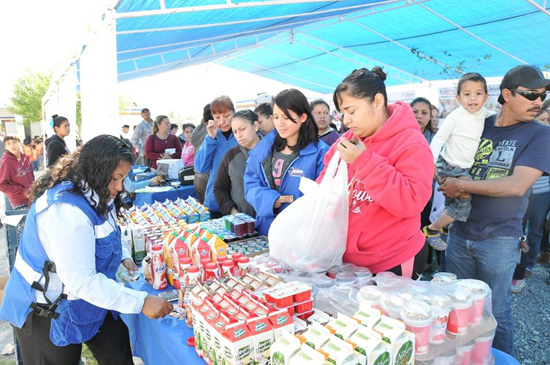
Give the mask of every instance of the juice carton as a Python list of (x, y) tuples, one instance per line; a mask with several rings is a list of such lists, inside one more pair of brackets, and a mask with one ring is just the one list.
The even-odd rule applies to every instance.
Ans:
[(127, 226), (121, 226), (121, 239), (122, 247), (125, 247), (129, 254), (133, 256), (133, 247), (132, 230)]
[(212, 233), (212, 237), (208, 240), (208, 244), (210, 248), (210, 251), (211, 257), (213, 261), (217, 261), (217, 257), (220, 256), (226, 256), (227, 254), (227, 244), (217, 235)]
[(299, 352), (290, 358), (289, 365), (323, 365), (326, 363), (326, 359), (325, 355), (318, 351), (313, 349), (308, 346), (302, 346)]
[(188, 257), (188, 253), (187, 246), (183, 241), (181, 236), (177, 236), (174, 232), (174, 238), (171, 242), (169, 248), (170, 253), (166, 256), (170, 256), (172, 265), (172, 274), (169, 278), (170, 283), (174, 288), (179, 289), (179, 283), (183, 278), (183, 274), (180, 267), (180, 259)]
[(222, 344), (223, 335), (222, 334), (226, 326), (231, 323), (230, 319), (220, 312), (220, 316), (216, 320), (213, 326), (216, 331), (213, 334), (213, 357), (214, 355), (213, 364), (223, 364), (225, 360)]
[(219, 350), (215, 346), (215, 339), (217, 332), (215, 325), (219, 316), (219, 312), (212, 310), (207, 312), (204, 318), (204, 337), (204, 346), (206, 357), (213, 362), (217, 358)]
[(357, 328), (357, 322), (354, 321), (347, 317), (350, 321), (343, 319), (337, 318), (339, 319), (332, 318), (325, 327), (333, 334), (341, 339), (346, 339), (350, 337)]
[(328, 329), (324, 327), (317, 323), (314, 323), (308, 327), (307, 331), (302, 334), (306, 341), (305, 344), (315, 349), (320, 349), (328, 342), (332, 335)]
[(320, 349), (329, 355), (328, 362), (337, 365), (356, 365), (358, 362), (358, 357), (355, 353), (353, 349), (353, 345), (335, 336), (331, 336), (330, 340)]
[(374, 327), (374, 330), (382, 335), (382, 340), (392, 345), (392, 363), (403, 364), (414, 364), (415, 338), (411, 332), (405, 330), (405, 324), (398, 320), (382, 315), (380, 322)]
[(270, 349), (274, 341), (273, 330), (267, 316), (260, 316), (262, 317), (250, 318), (247, 323), (247, 324), (252, 336), (254, 364), (263, 365), (270, 364)]
[(389, 365), (392, 358), (392, 349), (390, 345), (382, 340), (382, 336), (378, 333), (370, 329), (361, 326), (347, 341), (355, 345), (355, 350), (360, 356), (360, 363), (363, 364), (365, 363), (369, 365), (373, 364), (382, 365), (384, 364)]
[(287, 333), (294, 334), (294, 326), (292, 318), (289, 314), (287, 310), (281, 310), (269, 314), (268, 318), (272, 326), (274, 333), (274, 338), (277, 339), (285, 332)]
[(377, 324), (381, 317), (381, 312), (369, 306), (364, 305), (360, 307), (359, 311), (352, 316), (352, 318), (362, 325), (366, 327), (371, 329)]
[(145, 241), (144, 230), (142, 226), (131, 224), (130, 228), (132, 232), (133, 244), (133, 252), (132, 254), (136, 262), (141, 262), (146, 255), (147, 254)]
[(280, 336), (276, 339), (271, 348), (271, 357), (272, 365), (288, 365), (291, 357), (301, 350), (300, 340), (290, 333), (285, 331), (283, 331)]
[(221, 342), (221, 346), (226, 365), (247, 365), (253, 363), (253, 345), (250, 331), (245, 322), (239, 322), (230, 324), (225, 327), (222, 333)]
[(199, 260), (196, 262), (201, 262), (202, 259), (206, 259), (211, 260), (210, 255), (210, 247), (204, 237), (201, 237), (195, 241), (193, 248), (193, 252), (194, 260)]
[(178, 261), (176, 260), (174, 265), (174, 259), (172, 255), (171, 244), (176, 237), (175, 232), (174, 233), (166, 235), (163, 240), (163, 252), (165, 260), (165, 266), (166, 264), (165, 270), (167, 278), (169, 283), (177, 289), (174, 285), (174, 267), (179, 273), (178, 266)]
[(184, 241), (188, 248), (188, 251), (189, 257), (193, 260), (193, 264), (197, 265), (201, 261), (199, 260), (198, 262), (194, 256), (194, 247), (196, 240), (200, 237), (196, 234), (191, 232), (190, 233)]

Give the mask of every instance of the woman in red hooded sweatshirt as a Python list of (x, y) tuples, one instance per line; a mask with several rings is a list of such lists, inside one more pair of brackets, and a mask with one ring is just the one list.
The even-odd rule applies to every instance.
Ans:
[(23, 209), (27, 208), (29, 201), (25, 194), (29, 187), (34, 181), (34, 176), (33, 171), (29, 157), (21, 151), (21, 144), (18, 137), (6, 136), (3, 142), (6, 151), (2, 157), (0, 169), (0, 189), (7, 197), (13, 209)]
[[(344, 114), (344, 121), (349, 129), (331, 148), (325, 156), (326, 167), (337, 149), (348, 165), (348, 175), (350, 200), (348, 238), (343, 261), (370, 268), (371, 272), (391, 271), (396, 274), (415, 278), (422, 273), (426, 261), (427, 251), (424, 237), (420, 229), (420, 214), (431, 195), (434, 164), (430, 148), (420, 130), (411, 107), (402, 101), (388, 106), (384, 81), (387, 75), (378, 66), (371, 71), (364, 69), (353, 70), (335, 90), (333, 95), (335, 107)], [(317, 181), (324, 177), (324, 170)]]

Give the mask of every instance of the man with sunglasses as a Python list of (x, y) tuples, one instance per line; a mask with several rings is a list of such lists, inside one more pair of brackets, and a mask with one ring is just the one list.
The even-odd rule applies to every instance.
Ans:
[(471, 194), (471, 214), (466, 222), (455, 222), (450, 229), (446, 254), (447, 269), (462, 279), (471, 278), (485, 281), (492, 288), (492, 310), (498, 324), (493, 346), (514, 356), (514, 329), (510, 303), (512, 276), (520, 258), (521, 237), (523, 233), (522, 220), (526, 210), (532, 185), (541, 175), (550, 173), (550, 128), (533, 121), (541, 107), (550, 83), (535, 66), (522, 65), (509, 70), (504, 77), (500, 86), (501, 93), (498, 100), (502, 107), (500, 114), (486, 118), (483, 134), (470, 172), (473, 180), (462, 180), (448, 177), (439, 189), (448, 197), (466, 197)]

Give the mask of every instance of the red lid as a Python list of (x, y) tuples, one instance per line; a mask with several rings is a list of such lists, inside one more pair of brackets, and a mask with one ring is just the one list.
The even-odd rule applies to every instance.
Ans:
[(221, 255), (217, 257), (216, 261), (219, 262), (223, 263), (226, 259), (227, 261), (227, 256), (225, 255)]
[(195, 338), (193, 337), (189, 337), (187, 340), (187, 345), (191, 347), (194, 347), (195, 345)]
[(187, 269), (188, 274), (189, 273), (198, 273), (199, 271), (199, 267), (195, 265), (193, 265), (191, 266)]
[(238, 261), (240, 263), (248, 263), (250, 262), (250, 258), (248, 257), (240, 257)]
[(188, 265), (192, 264), (192, 260), (188, 257), (182, 257), (179, 259), (179, 263), (182, 264), (190, 264)]
[(241, 256), (242, 258), (243, 254), (239, 252), (235, 253), (234, 252), (231, 256), (231, 258), (234, 260), (238, 260)]
[(234, 264), (232, 260), (226, 260), (222, 262), (222, 266), (227, 267), (232, 267)]
[(217, 270), (217, 266), (216, 263), (210, 262), (206, 264), (206, 270)]
[(205, 267), (205, 265), (206, 265), (212, 261), (208, 258), (204, 258), (200, 260), (200, 262), (201, 266)]
[(163, 249), (162, 245), (153, 245), (151, 248), (152, 251), (159, 251), (163, 250)]

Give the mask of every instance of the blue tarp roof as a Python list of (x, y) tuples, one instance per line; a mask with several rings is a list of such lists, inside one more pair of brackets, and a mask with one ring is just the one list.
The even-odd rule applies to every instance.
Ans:
[(550, 31), (550, 4), (543, 0), (421, 0), (394, 1), (356, 0), (333, 1), (297, 0), (194, 0), (120, 0), (116, 7), (117, 52), (119, 81), (133, 79), (199, 63), (215, 61), (226, 66), (324, 93), (330, 92), (353, 68), (383, 66), (388, 74), (387, 85), (460, 77), (463, 73), (473, 71), (489, 76), (501, 76), (510, 68), (521, 63), (533, 64), (550, 71), (550, 49), (543, 44)]

